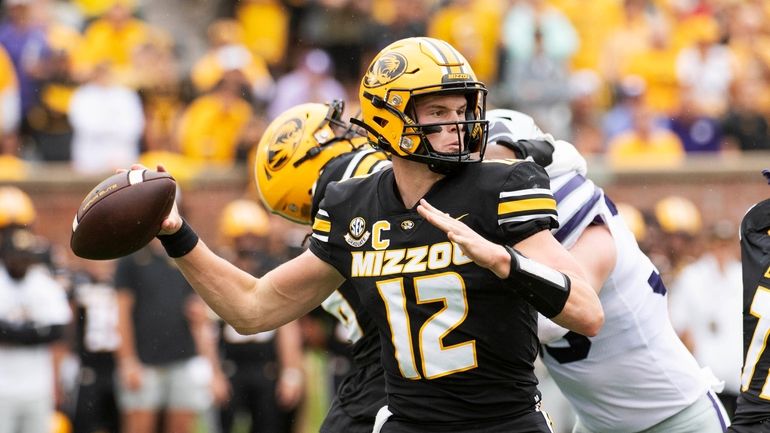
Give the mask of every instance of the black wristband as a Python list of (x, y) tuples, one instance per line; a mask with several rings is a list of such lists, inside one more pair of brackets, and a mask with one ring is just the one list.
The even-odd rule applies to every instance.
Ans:
[(503, 245), (511, 257), (511, 267), (509, 275), (504, 281), (510, 282), (510, 286), (539, 312), (549, 318), (556, 316), (562, 311), (568, 299), (571, 289), (571, 281), (568, 276), (548, 266), (530, 259), (524, 256), (511, 247)]
[(156, 237), (160, 240), (168, 255), (173, 258), (179, 258), (189, 253), (197, 244), (199, 240), (198, 236), (189, 224), (183, 220), (183, 223), (180, 229), (175, 233), (168, 235), (159, 235)]

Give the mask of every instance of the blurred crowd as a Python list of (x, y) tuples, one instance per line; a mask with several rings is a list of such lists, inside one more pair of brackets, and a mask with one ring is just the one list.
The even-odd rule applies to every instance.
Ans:
[(123, 0), (4, 0), (0, 25), (0, 179), (24, 179), (30, 164), (51, 161), (67, 162), (78, 173), (104, 173), (140, 159), (148, 165), (163, 161), (179, 179), (193, 177), (203, 165), (228, 167), (247, 160), (266, 124), (281, 111), (299, 103), (344, 99), (355, 114), (358, 80), (372, 55), (390, 42), (406, 36), (426, 35), (449, 41), (468, 58), (478, 76), (490, 89), (491, 106), (517, 109), (534, 116), (543, 129), (574, 143), (584, 155), (605, 157), (614, 166), (676, 167), (691, 153), (727, 154), (770, 149), (770, 54), (770, 4), (761, 0), (402, 0), (224, 0), (203, 2)]

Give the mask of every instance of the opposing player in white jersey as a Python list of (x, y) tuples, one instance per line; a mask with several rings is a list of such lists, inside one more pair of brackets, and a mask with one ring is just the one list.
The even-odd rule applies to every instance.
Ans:
[(600, 298), (605, 314), (605, 327), (594, 337), (586, 337), (562, 328), (541, 317), (538, 334), (543, 344), (542, 357), (549, 372), (578, 415), (573, 433), (696, 433), (725, 432), (729, 422), (717, 397), (710, 389), (710, 380), (674, 332), (668, 317), (666, 289), (655, 267), (640, 249), (612, 202), (599, 187), (586, 178), (586, 163), (570, 143), (555, 140), (537, 127), (531, 117), (511, 110), (491, 110), (487, 116), (490, 122), (490, 139), (485, 158), (531, 158), (546, 168), (551, 180), (551, 190), (557, 202), (559, 227), (553, 230), (554, 237), (562, 243), (585, 268), (593, 287), (600, 288)]

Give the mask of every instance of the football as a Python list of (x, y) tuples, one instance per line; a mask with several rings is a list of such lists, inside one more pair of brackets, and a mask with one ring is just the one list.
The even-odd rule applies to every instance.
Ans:
[(176, 182), (168, 173), (142, 169), (117, 173), (107, 178), (90, 191), (80, 205), (73, 222), (70, 245), (73, 252), (79, 257), (95, 260), (108, 260), (131, 254), (149, 243), (159, 233), (162, 222), (172, 209), (176, 192)]

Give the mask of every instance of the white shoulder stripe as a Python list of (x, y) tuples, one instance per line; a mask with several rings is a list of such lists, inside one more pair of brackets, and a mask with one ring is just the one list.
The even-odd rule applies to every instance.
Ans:
[(592, 182), (588, 181), (557, 202), (557, 210), (559, 217), (559, 221), (561, 225), (568, 220), (584, 206), (591, 198), (596, 188)]
[(319, 209), (317, 213), (318, 214), (324, 216), (328, 218), (329, 216), (328, 212), (322, 209)]
[(324, 236), (313, 233), (312, 236), (313, 237), (323, 242), (328, 242), (329, 239), (328, 236)]
[(533, 189), (499, 192), (499, 198), (503, 198), (521, 196), (539, 194), (546, 194), (551, 195), (551, 190), (543, 188), (533, 188)]
[(364, 150), (357, 152), (353, 159), (349, 163), (344, 173), (340, 179), (340, 181), (345, 180), (351, 178), (354, 171), (358, 166), (361, 160), (368, 155), (374, 152), (373, 148), (372, 149)]
[(516, 216), (502, 219), (498, 219), (498, 225), (502, 225), (506, 223), (513, 222), (528, 221), (528, 220), (544, 218), (551, 218), (557, 220), (553, 214), (529, 214), (531, 215)]

